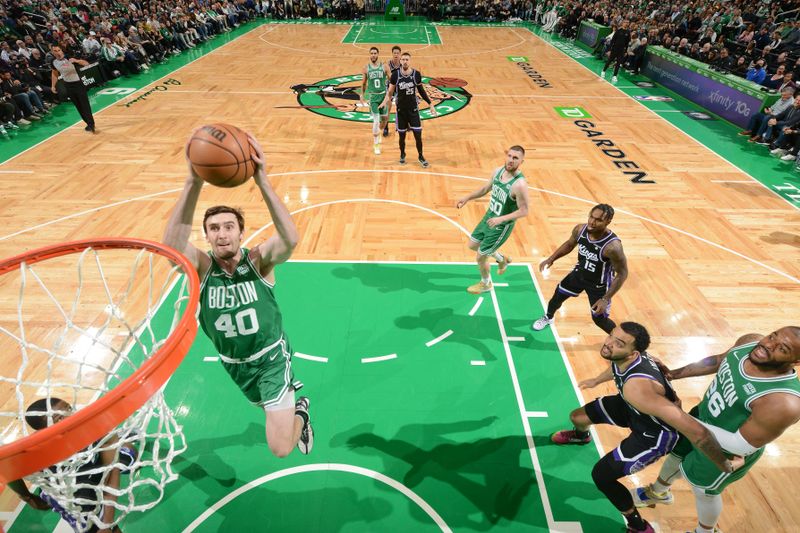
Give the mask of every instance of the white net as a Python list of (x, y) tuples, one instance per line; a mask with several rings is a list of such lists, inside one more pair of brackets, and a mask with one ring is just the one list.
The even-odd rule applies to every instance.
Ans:
[[(51, 426), (101, 398), (138, 369), (161, 347), (181, 319), (188, 296), (188, 283), (183, 271), (159, 254), (143, 249), (87, 249), (81, 252), (50, 259), (31, 265), (22, 262), (19, 268), (0, 277), (0, 353), (4, 354), (0, 370), (0, 438), (5, 446), (41, 428)], [(185, 439), (161, 388), (135, 412), (107, 434), (60, 462), (25, 478), (29, 486), (41, 488), (41, 497), (79, 532), (94, 527), (102, 529), (118, 524), (128, 512), (149, 510), (163, 498), (166, 484), (177, 477), (171, 467), (174, 458), (186, 449)]]

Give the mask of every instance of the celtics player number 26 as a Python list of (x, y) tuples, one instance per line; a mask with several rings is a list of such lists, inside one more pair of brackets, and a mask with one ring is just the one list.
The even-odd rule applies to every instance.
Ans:
[(257, 317), (255, 309), (249, 308), (239, 312), (232, 318), (231, 314), (223, 314), (219, 316), (214, 325), (217, 330), (223, 332), (226, 338), (235, 337), (241, 335), (250, 335), (256, 333), (259, 329)]

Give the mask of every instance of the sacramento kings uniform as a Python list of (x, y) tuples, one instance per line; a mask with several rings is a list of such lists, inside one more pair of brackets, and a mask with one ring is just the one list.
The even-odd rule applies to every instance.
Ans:
[(278, 403), (291, 386), (298, 391), (303, 385), (294, 380), (291, 364), (291, 350), (282, 327), (282, 317), (273, 293), (273, 285), (262, 277), (250, 259), (248, 249), (241, 248), (242, 259), (231, 276), (217, 264), (213, 253), (209, 252), (212, 263), (202, 282), (200, 300), (200, 325), (218, 351), (223, 366), (245, 395), (252, 403), (267, 407)]
[[(718, 427), (733, 433), (737, 432), (751, 414), (750, 405), (756, 399), (772, 393), (784, 393), (800, 396), (800, 383), (795, 369), (783, 376), (766, 378), (751, 376), (746, 373), (744, 366), (749, 354), (758, 343), (754, 342), (733, 348), (727, 353), (701, 402), (689, 413), (704, 423)], [(694, 486), (705, 490), (708, 495), (720, 494), (731, 483), (743, 477), (764, 453), (764, 447), (746, 457), (744, 465), (732, 473), (721, 472), (708, 458), (694, 448), (686, 438), (682, 437), (672, 454), (682, 458), (681, 469), (685, 478)]]
[(423, 92), (421, 74), (412, 68), (410, 72), (405, 75), (401, 68), (392, 72), (390, 83), (395, 86), (396, 102), (396, 123), (398, 132), (404, 132), (409, 129), (419, 131), (422, 129), (419, 111), (417, 93), (418, 88)]
[(613, 458), (614, 467), (620, 476), (633, 474), (670, 452), (679, 440), (679, 433), (670, 426), (655, 417), (640, 412), (625, 400), (623, 393), (623, 386), (630, 378), (639, 378), (650, 379), (663, 385), (667, 400), (675, 401), (677, 397), (669, 382), (647, 354), (643, 352), (624, 372), (620, 372), (616, 364), (612, 362), (613, 377), (618, 390), (618, 395), (600, 397), (585, 406), (585, 411), (589, 419), (595, 424), (603, 423), (630, 428), (632, 432), (607, 457)]
[[(610, 244), (619, 239), (614, 232), (609, 231), (602, 237), (595, 241), (591, 239), (587, 225), (582, 225), (576, 239), (576, 245), (578, 249), (578, 260), (571, 273), (561, 280), (547, 306), (546, 314), (532, 324), (532, 328), (537, 331), (545, 328), (548, 324), (552, 323), (556, 312), (567, 299), (578, 296), (581, 292), (586, 291), (591, 306), (606, 295), (615, 276), (612, 261), (603, 255)], [(607, 333), (611, 332), (616, 324), (609, 317), (611, 302), (609, 298), (606, 308), (597, 313), (592, 309), (592, 321)], [(610, 210), (613, 217), (613, 209), (605, 204), (600, 204), (597, 209), (603, 210), (604, 216), (608, 216), (606, 210)]]
[[(55, 498), (43, 490), (39, 493), (39, 497), (44, 501), (70, 525), (75, 532), (94, 533), (99, 530), (98, 526), (83, 519), (88, 513), (99, 515), (103, 510), (98, 500), (98, 492), (102, 492), (100, 484), (103, 479), (104, 469), (101, 463), (101, 455), (99, 451), (93, 455), (89, 461), (79, 467), (77, 474), (70, 482), (73, 486), (78, 487), (69, 499), (73, 503), (65, 507)], [(124, 444), (119, 450), (115, 463), (121, 474), (129, 474), (138, 454), (135, 448)], [(52, 466), (46, 469), (56, 473), (58, 466)]]
[(383, 64), (379, 63), (374, 67), (371, 62), (367, 64), (367, 77), (366, 92), (369, 97), (368, 102), (370, 107), (370, 111), (373, 116), (384, 116), (388, 115), (388, 107), (379, 110), (379, 107), (385, 97), (387, 88), (387, 79)]
[(507, 182), (501, 181), (506, 167), (500, 167), (493, 178), (489, 207), (485, 215), (473, 231), (469, 239), (475, 242), (481, 242), (478, 250), (481, 255), (492, 255), (510, 236), (516, 221), (512, 220), (491, 228), (487, 224), (488, 219), (503, 216), (516, 211), (518, 207), (516, 200), (512, 198), (511, 191), (513, 184), (520, 179), (524, 179), (523, 173), (519, 171)]
[(585, 290), (592, 305), (605, 294), (612, 281), (614, 273), (611, 262), (603, 256), (604, 250), (610, 243), (619, 239), (614, 232), (610, 231), (603, 237), (596, 241), (592, 241), (589, 236), (587, 226), (583, 226), (577, 240), (578, 260), (572, 272), (559, 283), (558, 290), (569, 297), (575, 297)]

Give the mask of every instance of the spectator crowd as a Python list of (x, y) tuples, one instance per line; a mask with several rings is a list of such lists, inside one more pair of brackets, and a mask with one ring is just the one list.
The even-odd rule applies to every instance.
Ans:
[(52, 46), (59, 46), (67, 57), (83, 59), (99, 67), (103, 80), (134, 75), (213, 38), (255, 18), (288, 19), (332, 18), (351, 20), (362, 18), (365, 10), (362, 0), (66, 0), (0, 0), (0, 135), (7, 136), (9, 131), (43, 120), (53, 107), (67, 98), (63, 83), (58, 82), (55, 93), (51, 88)]
[[(257, 17), (281, 20), (319, 18), (349, 20), (364, 18), (365, 0), (0, 0), (0, 134), (42, 119), (66, 96), (60, 85), (51, 91), (52, 46), (60, 46), (67, 57), (79, 58), (98, 65), (105, 80), (134, 75)], [(574, 38), (583, 20), (618, 29), (626, 20), (630, 38), (623, 66), (636, 74), (640, 70), (647, 46), (657, 45), (704, 63), (717, 70), (735, 74), (782, 95), (775, 114), (766, 114), (746, 131), (753, 142), (765, 144), (781, 156), (796, 156), (795, 137), (783, 116), (787, 94), (792, 103), (800, 68), (800, 0), (697, 0), (678, 3), (638, 0), (610, 1), (564, 0), (405, 0), (406, 11), (437, 21), (463, 19), (473, 22), (534, 22), (567, 38)], [(380, 12), (384, 0), (366, 0), (367, 8)], [(800, 128), (800, 113), (791, 112), (788, 124)], [(597, 55), (604, 56), (613, 37), (613, 32)]]

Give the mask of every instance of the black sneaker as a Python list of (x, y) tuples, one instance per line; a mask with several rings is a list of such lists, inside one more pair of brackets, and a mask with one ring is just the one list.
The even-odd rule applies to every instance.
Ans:
[(422, 167), (425, 168), (429, 167), (429, 165), (428, 161), (423, 158), (419, 158), (419, 161)]
[(399, 163), (404, 165), (405, 163), (406, 165), (406, 159), (405, 155), (401, 155), (400, 160), (399, 158)]
[(383, 133), (383, 137), (387, 137), (389, 136), (389, 132), (388, 125), (384, 128)]
[(312, 427), (310, 421), (309, 409), (310, 401), (307, 397), (301, 397), (296, 401), (295, 408), (295, 414), (303, 413), (299, 415), (304, 421), (303, 428), (299, 439), (297, 445), (298, 450), (303, 454), (306, 455), (310, 453), (313, 447), (314, 436)]

